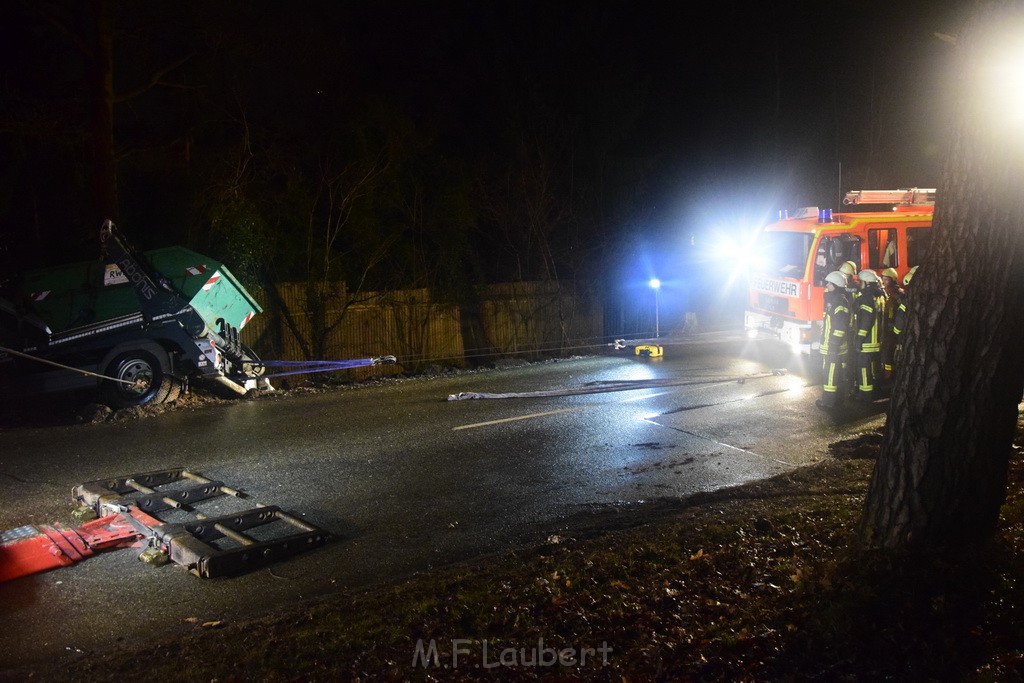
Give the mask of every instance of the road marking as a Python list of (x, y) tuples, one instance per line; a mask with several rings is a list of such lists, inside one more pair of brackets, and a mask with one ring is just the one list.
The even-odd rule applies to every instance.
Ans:
[(666, 428), (692, 436), (696, 438), (708, 441), (720, 446), (731, 449), (738, 452), (759, 457), (792, 468), (796, 468), (800, 466), (792, 463), (756, 452), (750, 449), (737, 447), (717, 440), (713, 438), (690, 431), (682, 428), (660, 423), (652, 419), (647, 419), (644, 421), (661, 427)]
[(456, 431), (494, 425), (516, 421), (529, 419), (579, 410), (589, 406), (577, 406), (579, 407), (568, 408), (537, 413), (495, 420), (472, 424), (453, 427), (451, 431)]
[(530, 414), (495, 420), (453, 427), (451, 431), (457, 431), (470, 429), (541, 417), (557, 414), (604, 406), (614, 403), (618, 404), (637, 401), (662, 395), (670, 392), (659, 392), (638, 397), (635, 397), (620, 401), (607, 401), (595, 404), (584, 405), (561, 409)]

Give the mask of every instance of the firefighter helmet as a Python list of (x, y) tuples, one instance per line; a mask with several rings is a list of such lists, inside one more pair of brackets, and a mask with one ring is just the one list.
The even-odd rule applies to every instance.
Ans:
[(898, 273), (895, 268), (890, 267), (885, 269), (882, 273), (883, 278), (887, 277), (896, 282), (899, 278)]
[(877, 274), (874, 270), (866, 269), (859, 272), (858, 279), (862, 282), (869, 282), (867, 283), (880, 282)]
[(839, 268), (839, 272), (848, 277), (852, 277), (856, 275), (858, 271), (856, 263), (852, 261), (845, 261)]
[(826, 283), (830, 283), (839, 288), (845, 288), (847, 285), (847, 278), (841, 271), (833, 271), (826, 276), (825, 279)]
[(903, 285), (905, 286), (909, 285), (912, 279), (918, 268), (918, 266), (913, 266), (903, 278)]

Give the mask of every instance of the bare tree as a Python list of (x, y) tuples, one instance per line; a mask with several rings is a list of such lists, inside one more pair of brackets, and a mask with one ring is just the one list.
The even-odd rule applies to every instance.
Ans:
[[(1009, 53), (1024, 54), (1024, 4), (1018, 0), (996, 0), (976, 3), (973, 16), (957, 42), (955, 118), (935, 216), (935, 245), (911, 286), (909, 324), (902, 364), (897, 371), (883, 447), (872, 478), (862, 520), (861, 536), (868, 545), (891, 548), (961, 544), (983, 538), (995, 530), (1006, 491), (1008, 465), (1024, 380), (1024, 232), (1024, 195), (1019, 186), (1024, 173), (1024, 135), (1018, 104), (1006, 99), (1007, 83), (992, 79), (998, 64)], [(1006, 75), (1016, 80), (1022, 67), (1018, 63)]]
[(92, 164), (92, 190), (95, 215), (91, 225), (97, 225), (105, 218), (116, 218), (119, 212), (117, 173), (117, 158), (127, 150), (118, 149), (115, 138), (115, 106), (129, 102), (160, 86), (179, 86), (169, 82), (168, 77), (189, 59), (190, 55), (175, 58), (148, 71), (141, 80), (121, 92), (115, 91), (115, 72), (114, 49), (117, 38), (112, 0), (91, 0), (78, 6), (59, 3), (31, 2), (24, 0), (22, 6), (58, 33), (78, 54), (83, 65), (82, 88), (84, 95), (84, 113), (88, 123), (84, 128), (66, 127), (65, 133), (77, 136), (75, 143), (88, 151)]
[[(384, 260), (390, 245), (388, 238), (379, 242), (368, 252), (362, 254), (357, 269), (349, 268), (355, 275), (350, 289), (335, 268), (337, 261), (352, 257), (352, 253), (341, 249), (344, 239), (351, 231), (352, 214), (357, 203), (367, 197), (389, 166), (382, 150), (371, 160), (349, 163), (339, 171), (331, 171), (327, 161), (322, 161), (317, 195), (310, 209), (306, 240), (305, 314), (309, 322), (308, 348), (303, 349), (310, 359), (324, 358), (330, 333), (341, 323), (352, 305), (369, 301), (364, 289), (369, 273)], [(298, 331), (294, 323), (294, 315), (285, 317), (294, 333)]]

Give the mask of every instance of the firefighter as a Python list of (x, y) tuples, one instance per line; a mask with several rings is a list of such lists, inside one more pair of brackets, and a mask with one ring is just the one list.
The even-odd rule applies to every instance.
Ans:
[(819, 408), (831, 409), (840, 406), (843, 399), (841, 388), (845, 371), (850, 323), (850, 300), (846, 290), (848, 283), (846, 276), (837, 270), (826, 275), (825, 282), (824, 310), (820, 348), (822, 359), (822, 374), (823, 396), (815, 402)]
[(856, 265), (853, 261), (846, 261), (840, 268), (840, 272), (844, 274), (847, 278), (848, 284), (846, 290), (849, 295), (851, 307), (850, 309), (851, 313), (850, 323), (851, 327), (851, 336), (856, 336), (857, 332), (856, 321), (856, 312), (858, 303), (861, 293), (861, 283), (859, 279), (859, 272)]
[(892, 329), (894, 340), (894, 358), (893, 365), (894, 369), (898, 365), (902, 349), (903, 338), (902, 335), (906, 328), (907, 318), (907, 292), (909, 285), (919, 266), (915, 266), (904, 276), (903, 283), (904, 291), (900, 302), (894, 315), (893, 327)]
[(886, 384), (891, 380), (896, 340), (893, 330), (894, 319), (899, 306), (902, 300), (903, 290), (899, 285), (899, 277), (897, 271), (891, 267), (885, 269), (882, 273), (882, 288), (885, 298), (883, 310), (882, 345), (882, 379)]
[[(848, 284), (845, 288), (850, 302), (850, 314), (849, 319), (850, 327), (848, 336), (851, 340), (856, 337), (857, 331), (855, 324), (855, 317), (860, 286), (857, 278), (859, 269), (855, 261), (849, 260), (840, 265), (839, 270), (846, 278)], [(846, 393), (856, 392), (856, 382), (851, 372), (845, 373), (845, 382), (843, 390)]]
[(839, 268), (839, 272), (845, 276), (848, 283), (845, 288), (848, 293), (852, 293), (856, 292), (858, 288), (858, 284), (856, 280), (858, 273), (858, 265), (853, 261), (845, 261)]
[(854, 308), (855, 326), (857, 330), (855, 339), (857, 370), (855, 400), (868, 403), (873, 402), (876, 396), (876, 385), (879, 369), (885, 298), (877, 275), (874, 270), (866, 269), (859, 272), (860, 289)]

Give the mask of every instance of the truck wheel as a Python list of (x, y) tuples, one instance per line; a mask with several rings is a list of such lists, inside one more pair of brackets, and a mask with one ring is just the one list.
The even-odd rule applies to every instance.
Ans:
[[(105, 381), (103, 386), (106, 402), (115, 409), (139, 406), (151, 403), (161, 403), (174, 401), (181, 393), (181, 382), (176, 378), (165, 374), (159, 361), (147, 351), (134, 351), (120, 354), (108, 366), (105, 374), (122, 381), (121, 382)], [(123, 382), (131, 382), (131, 386)]]
[(184, 390), (184, 385), (183, 381), (176, 377), (169, 375), (165, 375), (161, 386), (161, 390), (154, 398), (154, 402), (161, 403), (171, 403), (175, 401), (180, 397)]

